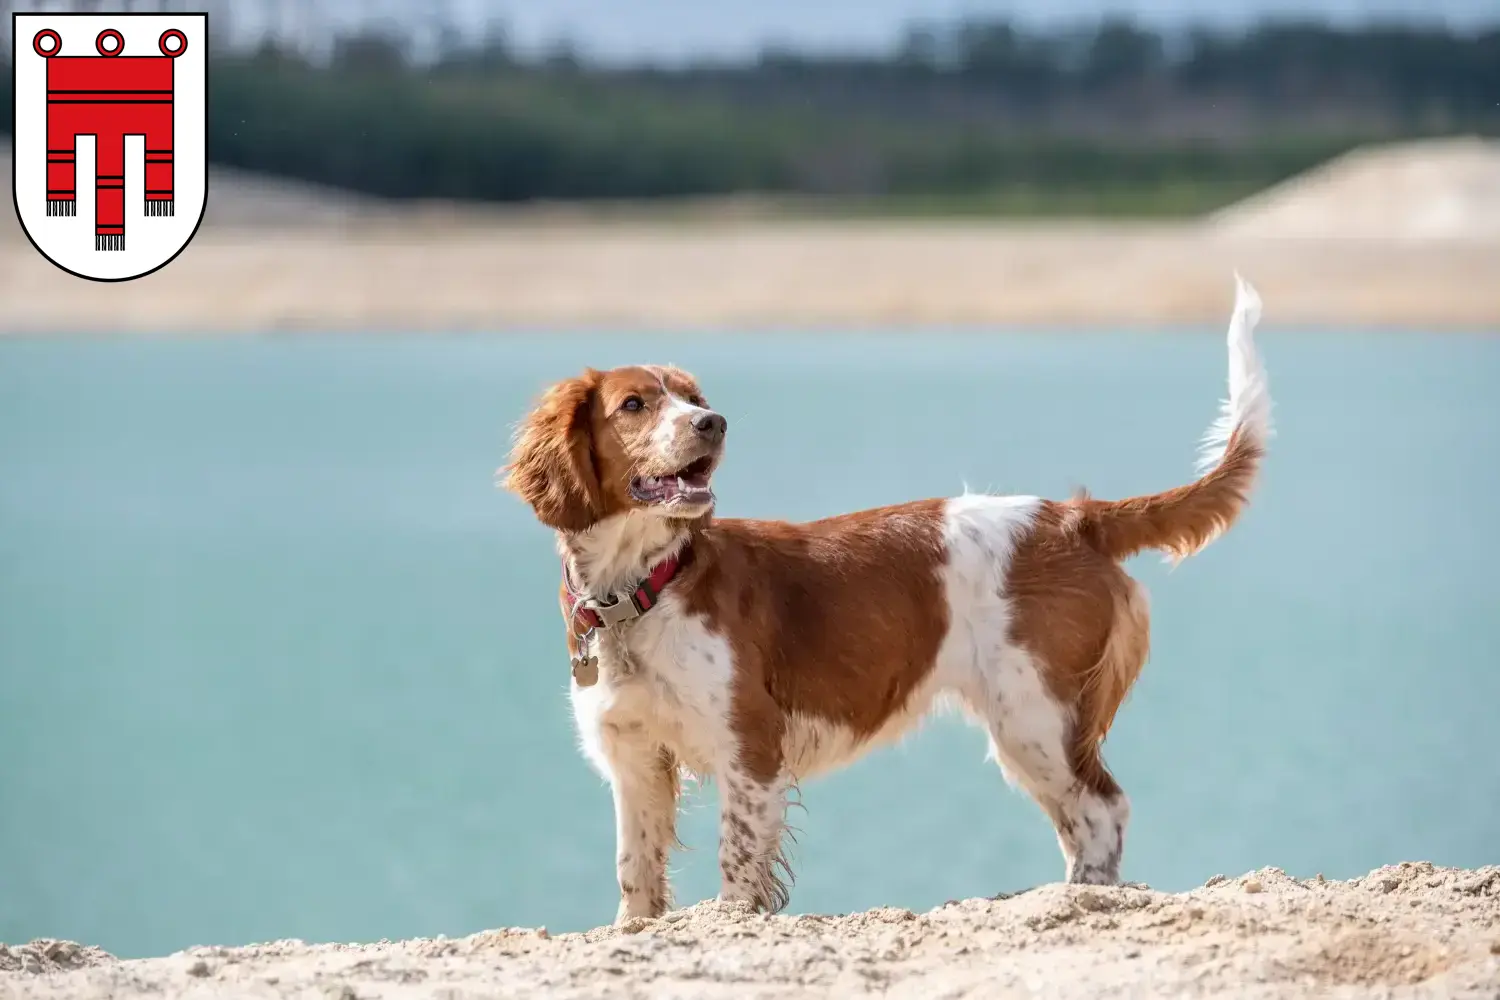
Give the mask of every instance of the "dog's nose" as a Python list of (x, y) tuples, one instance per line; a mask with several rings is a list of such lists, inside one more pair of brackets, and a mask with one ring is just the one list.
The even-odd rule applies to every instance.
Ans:
[(716, 412), (706, 411), (694, 416), (691, 422), (694, 429), (702, 436), (712, 441), (717, 441), (723, 438), (727, 429), (727, 419)]

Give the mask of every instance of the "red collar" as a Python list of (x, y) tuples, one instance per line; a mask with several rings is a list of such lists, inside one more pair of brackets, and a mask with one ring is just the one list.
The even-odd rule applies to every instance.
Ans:
[(563, 563), (563, 583), (568, 595), (571, 617), (586, 630), (611, 627), (644, 614), (658, 603), (662, 589), (673, 579), (686, 557), (685, 552), (669, 557), (653, 567), (646, 578), (636, 583), (625, 597), (617, 595), (611, 603), (606, 604), (588, 597), (574, 589), (566, 560)]

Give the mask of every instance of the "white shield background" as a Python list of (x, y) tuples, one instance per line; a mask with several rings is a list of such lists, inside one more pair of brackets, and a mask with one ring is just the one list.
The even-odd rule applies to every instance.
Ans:
[[(208, 42), (206, 14), (51, 14), (16, 14), (14, 22), (14, 197), (19, 220), (35, 246), (56, 264), (80, 276), (100, 280), (123, 280), (144, 275), (168, 262), (189, 242), (201, 221), (206, 195), (206, 65)], [(50, 28), (61, 36), (61, 55), (97, 56), (96, 39), (103, 29), (116, 29), (125, 39), (124, 55), (160, 55), (159, 40), (163, 31), (176, 28), (188, 38), (188, 50), (174, 61), (173, 156), (174, 216), (147, 218), (144, 213), (144, 135), (127, 135), (125, 142), (125, 251), (95, 250), (95, 139), (81, 135), (76, 144), (78, 214), (72, 218), (46, 215), (47, 103), (46, 60), (34, 52), (33, 40), (37, 32)]]

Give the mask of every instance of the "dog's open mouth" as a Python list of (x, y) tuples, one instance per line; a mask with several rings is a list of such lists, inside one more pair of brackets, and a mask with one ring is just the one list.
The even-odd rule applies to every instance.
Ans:
[(635, 477), (630, 484), (631, 495), (640, 502), (656, 505), (699, 505), (713, 502), (715, 498), (709, 483), (714, 464), (713, 457), (706, 456), (697, 460), (674, 473), (668, 475)]

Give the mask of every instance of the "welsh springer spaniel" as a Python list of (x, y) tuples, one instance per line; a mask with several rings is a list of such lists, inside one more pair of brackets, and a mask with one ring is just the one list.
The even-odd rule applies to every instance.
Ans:
[(1229, 335), (1229, 398), (1205, 442), (1198, 480), (1161, 493), (1116, 501), (965, 494), (849, 513), (808, 523), (715, 518), (711, 478), (723, 455), (726, 425), (688, 373), (667, 366), (591, 370), (551, 387), (518, 429), (506, 482), (556, 534), (563, 564), (561, 602), (573, 668), (571, 702), (584, 753), (613, 787), (620, 920), (661, 915), (671, 903), (666, 861), (674, 842), (680, 771), (717, 778), (721, 804), (721, 897), (775, 912), (788, 903), (790, 874), (781, 850), (788, 789), (802, 779), (831, 770), (907, 732), (944, 695), (989, 733), (992, 754), (1009, 780), (1029, 792), (1053, 822), (1071, 883), (1118, 884), (1129, 803), (1101, 758), (1101, 742), (1149, 654), (1147, 597), (1119, 562), (1142, 549), (1164, 550), (1174, 562), (1197, 552), (1227, 529), (1245, 506), (1271, 431), (1268, 386), (1252, 339), (1261, 301), (1239, 276)]

